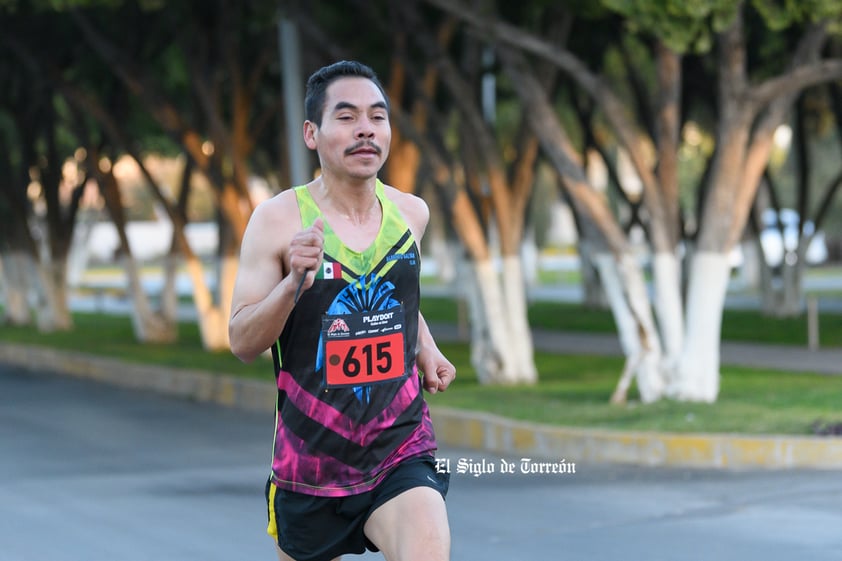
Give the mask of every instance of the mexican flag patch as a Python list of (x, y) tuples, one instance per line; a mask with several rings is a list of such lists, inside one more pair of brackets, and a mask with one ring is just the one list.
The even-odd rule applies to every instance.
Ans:
[(322, 279), (326, 280), (337, 279), (342, 279), (342, 268), (340, 263), (334, 262), (324, 261), (321, 267), (317, 272), (316, 279)]

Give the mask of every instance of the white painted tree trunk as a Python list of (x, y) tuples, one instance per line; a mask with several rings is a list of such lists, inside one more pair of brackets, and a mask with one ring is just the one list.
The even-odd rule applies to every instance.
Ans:
[(33, 265), (30, 256), (20, 250), (0, 253), (0, 261), (2, 261), (2, 269), (3, 291), (5, 298), (4, 314), (3, 323), (20, 326), (31, 325), (32, 321), (29, 304), (29, 297), (32, 286), (29, 280)]
[(138, 267), (134, 258), (125, 255), (123, 265), (127, 275), (130, 295), (133, 303), (131, 316), (133, 328), (136, 340), (143, 343), (167, 343), (174, 342), (177, 337), (177, 331), (174, 322), (168, 321), (162, 315), (154, 313), (149, 304), (149, 299), (143, 288)]
[(425, 237), (425, 241), (436, 265), (436, 274), (439, 281), (443, 283), (452, 283), (456, 277), (456, 263), (459, 261), (455, 258), (462, 250), (461, 244), (451, 242), (445, 236), (442, 228), (428, 229), (429, 236)]
[(36, 283), (35, 294), (33, 301), (36, 324), (39, 331), (46, 333), (56, 331), (55, 305), (52, 303), (56, 296), (51, 287), (48, 274), (40, 263), (33, 263), (35, 272)]
[(783, 281), (781, 301), (776, 311), (778, 316), (785, 317), (791, 317), (796, 316), (804, 310), (803, 293), (803, 280), (806, 267), (806, 256), (808, 244), (811, 238), (803, 236), (798, 242), (798, 246), (792, 255), (795, 259), (787, 260), (785, 255), (784, 261), (781, 265)]
[(171, 252), (165, 257), (163, 271), (163, 282), (160, 297), (160, 311), (166, 321), (171, 322), (177, 326), (178, 318), (178, 297), (176, 289), (176, 279), (178, 270), (179, 260), (178, 256)]
[(521, 272), (517, 274), (522, 278), (521, 283), (525, 282), (527, 286), (535, 286), (539, 280), (539, 251), (535, 237), (534, 228), (529, 228), (526, 232), (521, 243), (521, 248), (520, 250), (521, 256), (520, 260)]
[(73, 287), (78, 287), (86, 270), (89, 259), (89, 250), (93, 229), (95, 223), (92, 212), (77, 216), (76, 224), (73, 231), (73, 241), (69, 249), (67, 260), (68, 264), (67, 271), (68, 286)]
[(720, 381), (720, 345), (722, 312), (731, 268), (727, 253), (709, 252), (699, 252), (692, 257), (690, 281), (687, 299), (686, 328), (685, 343), (676, 374), (668, 391), (671, 397), (683, 401), (715, 402), (718, 396)]
[(503, 358), (499, 353), (492, 340), (492, 334), (488, 326), (488, 313), (485, 307), (479, 275), (475, 266), (471, 263), (464, 267), (460, 267), (461, 285), (468, 310), (470, 330), (470, 361), (477, 374), (478, 379), (481, 384), (490, 384), (497, 383), (499, 377), (497, 373), (503, 369)]
[(72, 328), (72, 320), (68, 306), (66, 276), (66, 262), (63, 258), (45, 264), (37, 263), (35, 265), (38, 282), (38, 292), (36, 308), (36, 322), (39, 330), (45, 332), (68, 330)]
[(474, 363), (481, 383), (494, 384), (514, 383), (516, 381), (511, 359), (506, 347), (507, 339), (506, 319), (503, 296), (492, 261), (474, 262), (474, 273), (477, 280), (477, 292), (479, 297), (476, 301), (481, 311), (476, 318), (480, 320), (471, 334), (479, 337), (482, 342), (478, 348), (484, 349), (482, 363)]
[(664, 353), (662, 368), (667, 381), (671, 380), (674, 376), (683, 347), (684, 341), (684, 332), (683, 309), (681, 291), (682, 282), (680, 264), (679, 260), (675, 253), (669, 252), (659, 252), (653, 256), (653, 266), (655, 310), (660, 328), (660, 336), (663, 343)]
[(621, 278), (613, 254), (606, 252), (593, 253), (591, 258), (594, 265), (599, 274), (603, 291), (606, 297), (618, 331), (621, 347), (625, 356), (629, 357), (640, 352), (641, 343), (636, 322), (626, 299)]
[(215, 305), (212, 294), (205, 281), (203, 266), (197, 258), (188, 258), (187, 263), (187, 268), (194, 285), (194, 301), (197, 311), (200, 334), (203, 346), (206, 350), (213, 351), (224, 350), (230, 348), (230, 342), (228, 336), (228, 319), (230, 315), (232, 289), (237, 268), (237, 257), (229, 256), (221, 258), (219, 265), (218, 283), (219, 303)]
[(583, 303), (586, 307), (599, 308), (609, 305), (607, 299), (605, 292), (597, 272), (596, 258), (592, 257), (597, 253), (592, 244), (583, 238), (578, 242), (578, 250), (580, 261), (580, 268), (582, 283)]
[(599, 271), (603, 286), (613, 314), (626, 360), (626, 364), (611, 401), (615, 403), (623, 403), (632, 380), (636, 380), (641, 400), (645, 403), (654, 402), (664, 396), (665, 382), (661, 367), (661, 345), (649, 305), (649, 299), (642, 271), (631, 254), (621, 256), (618, 263), (612, 254), (600, 253), (593, 258)]
[[(503, 384), (532, 383), (538, 378), (532, 353), (532, 338), (526, 315), (524, 289), (518, 257), (504, 264), (504, 270), (509, 269), (508, 275), (516, 275), (517, 281), (501, 280), (490, 260), (474, 263), (473, 272), (476, 283), (476, 290), (468, 292), (471, 321), (471, 350), (472, 364), (477, 372), (480, 384)], [(521, 317), (515, 319), (512, 308), (520, 311)], [(511, 304), (511, 300), (519, 299), (520, 304)], [(510, 284), (519, 284), (519, 288)]]
[(511, 354), (512, 367), (518, 383), (535, 383), (538, 378), (537, 371), (534, 360), (534, 349), (531, 330), (528, 319), (527, 300), (523, 275), (523, 265), (520, 257), (516, 256), (503, 257), (502, 279), (506, 310), (508, 319), (507, 323), (509, 334), (508, 347)]

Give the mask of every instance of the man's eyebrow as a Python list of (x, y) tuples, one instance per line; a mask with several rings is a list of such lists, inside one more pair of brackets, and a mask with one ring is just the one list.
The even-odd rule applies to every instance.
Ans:
[(357, 110), (357, 106), (348, 102), (340, 101), (335, 105), (334, 110), (335, 111), (343, 110), (344, 109), (348, 109)]
[[(334, 108), (334, 112), (339, 111), (345, 109), (358, 110), (358, 107), (350, 102), (341, 101), (336, 104)], [(371, 105), (371, 108), (377, 109), (378, 108), (387, 109), (386, 103), (383, 101), (379, 101)]]

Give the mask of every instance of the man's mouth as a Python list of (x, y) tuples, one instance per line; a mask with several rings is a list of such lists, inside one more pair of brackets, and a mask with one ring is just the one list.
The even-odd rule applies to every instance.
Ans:
[(346, 155), (365, 154), (379, 155), (381, 153), (381, 149), (375, 144), (369, 141), (365, 141), (354, 144), (345, 151)]

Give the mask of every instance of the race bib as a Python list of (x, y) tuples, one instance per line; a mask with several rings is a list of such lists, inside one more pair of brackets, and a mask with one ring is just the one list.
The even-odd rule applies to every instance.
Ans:
[(339, 315), (325, 315), (322, 320), (322, 336), (325, 360), (324, 373), (326, 387), (361, 386), (400, 378), (405, 375), (404, 315), (402, 305), (385, 310)]

